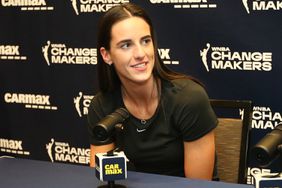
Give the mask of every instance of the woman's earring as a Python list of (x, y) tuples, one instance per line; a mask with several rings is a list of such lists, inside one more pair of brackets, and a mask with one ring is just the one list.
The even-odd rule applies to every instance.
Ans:
[(112, 65), (112, 61), (107, 62), (108, 65), (111, 66)]

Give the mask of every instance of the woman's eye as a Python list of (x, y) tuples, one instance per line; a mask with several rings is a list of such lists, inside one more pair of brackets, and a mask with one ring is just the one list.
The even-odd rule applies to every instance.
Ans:
[(125, 43), (121, 45), (122, 50), (123, 49), (126, 49), (130, 47), (130, 43)]
[(143, 40), (142, 39), (142, 43), (145, 45), (146, 45), (151, 42), (151, 38), (147, 38)]

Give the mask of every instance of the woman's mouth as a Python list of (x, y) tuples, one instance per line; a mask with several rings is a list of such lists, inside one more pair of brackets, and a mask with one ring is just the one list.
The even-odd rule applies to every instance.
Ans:
[(130, 67), (137, 68), (142, 68), (146, 66), (146, 63), (140, 63), (138, 64), (133, 65)]

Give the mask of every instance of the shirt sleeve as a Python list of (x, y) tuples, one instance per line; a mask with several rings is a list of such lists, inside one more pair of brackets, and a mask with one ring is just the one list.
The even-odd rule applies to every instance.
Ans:
[(183, 97), (178, 97), (178, 106), (176, 109), (175, 114), (178, 127), (182, 135), (184, 141), (193, 141), (203, 136), (209, 132), (217, 126), (217, 118), (210, 104), (208, 96), (205, 91), (203, 87), (195, 83), (184, 88), (182, 93)]
[(88, 109), (88, 117), (87, 115), (88, 123), (88, 132), (90, 144), (95, 145), (103, 145), (108, 144), (114, 142), (114, 137), (111, 137), (106, 140), (102, 142), (95, 139), (93, 129), (96, 124), (104, 117), (107, 115), (107, 111), (106, 113), (104, 108), (102, 104), (104, 104), (105, 107), (107, 105), (103, 103), (103, 96), (102, 98), (101, 94), (98, 94), (94, 96), (94, 97), (91, 101), (90, 105)]

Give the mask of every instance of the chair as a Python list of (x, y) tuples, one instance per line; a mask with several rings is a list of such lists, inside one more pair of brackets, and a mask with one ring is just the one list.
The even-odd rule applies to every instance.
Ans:
[[(248, 138), (249, 132), (251, 125), (252, 103), (251, 101), (229, 100), (223, 100), (211, 99), (210, 101), (211, 105), (215, 112), (218, 118), (219, 123), (215, 131), (215, 143), (217, 155), (217, 167), (219, 179), (224, 182), (246, 184), (247, 170), (246, 164), (247, 162)], [(227, 112), (233, 111), (232, 117), (226, 115)], [(234, 111), (235, 113), (237, 109), (237, 117), (234, 116)], [(240, 118), (239, 111), (240, 110), (241, 117)], [(225, 116), (221, 115), (225, 113)]]

